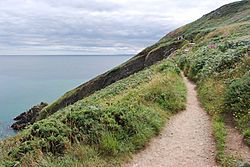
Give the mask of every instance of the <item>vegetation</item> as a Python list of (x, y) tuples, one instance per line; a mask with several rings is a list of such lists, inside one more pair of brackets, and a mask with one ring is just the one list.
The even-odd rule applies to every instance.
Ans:
[(19, 165), (20, 166), (82, 166), (79, 164), (86, 164), (83, 166), (116, 166), (132, 153), (143, 147), (151, 138), (159, 133), (167, 118), (173, 114), (185, 108), (186, 96), (186, 90), (180, 74), (180, 69), (169, 59), (164, 61), (116, 83), (72, 105), (65, 108), (48, 118), (37, 122), (15, 137), (10, 140), (6, 140), (1, 146), (4, 151), (1, 155), (0, 164), (7, 166)]
[[(178, 62), (179, 67), (183, 70), (186, 76), (197, 83), (198, 87), (198, 92), (200, 100), (208, 113), (213, 116), (213, 124), (214, 134), (217, 144), (217, 158), (223, 166), (234, 166), (235, 162), (231, 156), (224, 154), (226, 133), (224, 117), (229, 117), (233, 118), (234, 122), (245, 138), (245, 142), (249, 145), (250, 113), (250, 108), (249, 104), (250, 98), (250, 62), (249, 51), (250, 47), (249, 36), (250, 35), (248, 30), (244, 28), (236, 30), (236, 27), (249, 27), (250, 23), (249, 20), (244, 20), (244, 22), (238, 21), (236, 16), (249, 13), (249, 3), (246, 1), (242, 1), (238, 3), (233, 3), (231, 7), (239, 8), (241, 3), (245, 4), (243, 12), (241, 7), (238, 12), (235, 13), (225, 12), (225, 17), (223, 13), (214, 20), (214, 16), (213, 12), (205, 16), (213, 20), (206, 20), (207, 29), (211, 31), (204, 36), (199, 33), (196, 33), (192, 42), (196, 42), (194, 46), (186, 45), (186, 47), (176, 53), (175, 58)], [(204, 16), (203, 18), (195, 22), (194, 25), (204, 21)], [(220, 20), (224, 20), (227, 24), (220, 22)], [(216, 19), (217, 23), (215, 27), (214, 22)], [(226, 7), (217, 10), (227, 9)], [(194, 27), (187, 26), (187, 27), (193, 29)], [(190, 29), (186, 32), (191, 33)], [(234, 18), (236, 22), (232, 22)], [(248, 8), (245, 9), (246, 5)]]
[[(150, 53), (176, 42), (182, 37), (183, 47), (171, 55), (171, 59), (162, 61), (127, 78), (119, 81), (69, 106), (62, 109), (48, 117), (44, 116), (45, 119), (37, 122), (16, 136), (1, 142), (0, 147), (0, 165), (5, 166), (103, 166), (117, 166), (133, 153), (142, 148), (151, 138), (159, 133), (165, 122), (171, 115), (185, 108), (186, 94), (185, 86), (180, 75), (180, 69), (184, 71), (185, 76), (197, 83), (199, 99), (206, 110), (212, 117), (213, 128), (217, 151), (217, 159), (221, 166), (235, 166), (240, 163), (233, 157), (225, 153), (225, 140), (227, 136), (225, 122), (226, 118), (231, 118), (243, 136), (246, 144), (250, 145), (250, 49), (250, 1), (244, 0), (226, 5), (206, 15), (194, 22), (180, 28), (168, 34), (157, 43), (151, 47), (146, 48), (143, 52)], [(66, 97), (62, 97), (48, 107), (52, 107)], [(68, 97), (79, 90), (75, 89), (64, 96)], [(243, 166), (249, 166), (249, 164), (244, 164)]]
[(223, 166), (236, 166), (235, 158), (230, 155), (226, 155), (224, 151), (226, 146), (225, 140), (227, 135), (225, 125), (225, 119), (229, 118), (233, 120), (231, 123), (236, 125), (244, 137), (245, 143), (249, 145), (250, 124), (250, 108), (249, 104), (250, 98), (249, 94), (250, 90), (249, 82), (250, 78), (250, 59), (249, 55), (250, 51), (250, 34), (249, 30), (250, 26), (250, 2), (246, 0), (226, 5), (204, 16), (198, 20), (192, 23), (182, 27), (170, 33), (159, 41), (164, 42), (180, 36), (184, 37), (186, 45), (175, 53), (174, 57), (178, 63), (178, 65), (184, 72), (187, 77), (197, 83), (199, 99), (206, 110), (213, 118), (213, 124), (214, 136), (216, 140), (217, 152), (217, 159), (221, 164)]
[[(193, 48), (191, 52), (186, 54), (180, 54), (178, 58), (180, 67), (182, 68), (187, 76), (198, 84), (198, 92), (200, 100), (207, 111), (214, 117), (213, 122), (214, 133), (217, 144), (217, 157), (221, 162), (222, 164), (227, 163), (225, 166), (233, 163), (231, 159), (228, 155), (224, 155), (225, 143), (225, 138), (226, 136), (223, 118), (225, 116), (232, 117), (245, 138), (245, 142), (249, 144), (250, 115), (249, 113), (250, 105), (249, 107), (250, 95), (249, 97), (250, 88), (249, 79), (250, 81), (249, 68), (249, 55), (248, 51), (249, 45), (248, 43), (240, 42), (242, 44), (233, 44), (226, 47), (223, 44), (223, 50), (219, 47), (217, 48), (209, 49), (209, 44), (205, 47)], [(239, 45), (236, 47), (231, 47), (235, 45)], [(219, 45), (220, 42), (214, 43)]]
[(250, 146), (250, 102), (249, 104), (250, 98), (250, 72), (247, 73), (241, 78), (235, 80), (230, 84), (225, 96), (225, 108), (231, 112), (234, 116), (237, 121), (240, 128), (243, 132), (244, 137), (247, 145)]

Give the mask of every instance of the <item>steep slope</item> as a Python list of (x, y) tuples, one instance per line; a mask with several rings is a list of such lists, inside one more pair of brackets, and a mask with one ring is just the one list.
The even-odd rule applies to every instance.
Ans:
[(194, 40), (201, 40), (203, 36), (207, 34), (216, 30), (219, 31), (225, 26), (228, 29), (235, 29), (240, 26), (249, 19), (249, 9), (248, 0), (237, 2), (230, 4), (224, 6), (204, 16), (200, 19), (194, 22), (176, 30), (168, 34), (155, 44), (145, 49), (132, 58), (128, 61), (121, 65), (109, 71), (70, 91), (45, 108), (44, 108), (42, 112), (37, 113), (27, 124), (32, 123), (37, 119), (34, 119), (36, 116), (38, 121), (54, 113), (60, 109), (72, 104), (88, 96), (96, 91), (100, 90), (113, 83), (117, 81), (127, 77), (155, 63), (156, 62), (168, 57), (172, 53), (177, 50), (181, 48), (185, 42), (191, 42)]
[(60, 109), (70, 105), (92, 94), (96, 91), (100, 90), (110, 85), (115, 82), (127, 77), (148, 67), (157, 62), (166, 58), (173, 52), (178, 49), (182, 46), (183, 41), (174, 40), (174, 41), (162, 45), (156, 44), (144, 50), (123, 64), (91, 80), (68, 92), (64, 95), (48, 106), (43, 109), (42, 111), (38, 111), (30, 116), (30, 113), (23, 113), (19, 116), (25, 116), (25, 120), (16, 120), (18, 121), (11, 126), (17, 130), (23, 129), (26, 126), (33, 123), (37, 120), (43, 119), (56, 112)]
[[(250, 102), (250, 59), (249, 55), (250, 39), (250, 1), (244, 0), (226, 5), (204, 16), (200, 19), (168, 34), (154, 45), (144, 50), (129, 61), (118, 67), (90, 81), (67, 93), (36, 115), (38, 121), (15, 137), (6, 140), (0, 144), (0, 164), (19, 164), (31, 166), (42, 164), (41, 166), (78, 166), (87, 164), (83, 166), (117, 166), (125, 157), (143, 147), (154, 135), (158, 134), (165, 121), (169, 116), (185, 108), (185, 90), (179, 69), (176, 64), (182, 69), (187, 77), (197, 83), (198, 96), (205, 109), (213, 118), (213, 128), (217, 151), (217, 158), (222, 166), (233, 166), (243, 162), (235, 162), (241, 158), (236, 155), (225, 152), (227, 145), (226, 141), (227, 133), (224, 118), (230, 118), (229, 124), (235, 124), (244, 138), (244, 142), (249, 145), (250, 141)], [(171, 56), (171, 60), (160, 61)], [(150, 66), (160, 60), (158, 64)]]
[[(213, 116), (214, 132), (217, 143), (217, 158), (223, 166), (233, 166), (237, 164), (237, 160), (241, 160), (245, 162), (249, 162), (250, 158), (247, 151), (241, 151), (250, 149), (245, 145), (249, 146), (250, 136), (250, 107), (249, 103), (250, 99), (250, 42), (250, 1), (240, 1), (222, 7), (204, 16), (195, 22), (180, 29), (176, 32), (192, 37), (188, 44), (176, 53), (176, 59), (180, 67), (189, 78), (198, 84), (198, 92), (200, 100), (207, 111)], [(242, 137), (234, 137), (240, 135), (230, 128), (236, 128), (242, 133)], [(244, 142), (240, 147), (231, 142), (242, 143), (242, 138)]]
[(6, 140), (0, 143), (0, 165), (11, 166), (65, 166), (89, 166), (117, 166), (121, 160), (130, 154), (141, 148), (147, 143), (149, 139), (158, 134), (169, 116), (185, 108), (185, 101), (186, 90), (180, 74), (180, 69), (170, 60), (166, 60), (115, 83), (74, 104), (63, 109), (46, 119), (37, 122), (32, 126), (20, 133), (15, 137)]

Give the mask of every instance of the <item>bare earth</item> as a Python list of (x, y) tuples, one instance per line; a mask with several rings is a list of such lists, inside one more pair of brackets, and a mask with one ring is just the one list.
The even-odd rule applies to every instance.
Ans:
[(172, 117), (160, 135), (151, 141), (148, 147), (144, 150), (137, 154), (130, 163), (124, 165), (124, 167), (190, 167), (209, 167), (216, 166), (215, 159), (215, 143), (212, 135), (212, 131), (211, 127), (210, 118), (200, 106), (195, 89), (195, 85), (189, 81), (185, 77), (184, 79), (188, 90), (187, 99), (187, 106), (186, 110)]
[(232, 155), (238, 159), (242, 160), (244, 162), (250, 163), (250, 151), (249, 147), (244, 144), (243, 142), (243, 138), (241, 134), (233, 127), (229, 125), (226, 126), (227, 130), (226, 147), (226, 153), (230, 155)]

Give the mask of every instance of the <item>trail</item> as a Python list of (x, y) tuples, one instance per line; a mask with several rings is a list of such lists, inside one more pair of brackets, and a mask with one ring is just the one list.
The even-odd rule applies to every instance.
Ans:
[(130, 163), (124, 165), (124, 167), (189, 167), (209, 167), (216, 166), (215, 159), (215, 145), (214, 140), (212, 134), (211, 122), (209, 117), (206, 113), (200, 106), (197, 96), (194, 84), (189, 81), (184, 77), (185, 82), (187, 87), (187, 105), (186, 110), (179, 113), (171, 118), (168, 122), (166, 126), (160, 135), (151, 141), (149, 145), (143, 150), (137, 154), (135, 156)]

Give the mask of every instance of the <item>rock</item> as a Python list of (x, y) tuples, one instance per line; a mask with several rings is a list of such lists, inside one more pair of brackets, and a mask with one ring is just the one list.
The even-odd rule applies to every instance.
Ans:
[(19, 115), (15, 119), (17, 122), (12, 125), (11, 127), (16, 130), (23, 129), (26, 125), (33, 124), (37, 120), (41, 120), (63, 108), (72, 104), (92, 94), (97, 91), (102, 89), (118, 81), (138, 72), (166, 58), (172, 54), (173, 52), (182, 47), (184, 41), (176, 41), (168, 45), (160, 45), (156, 44), (152, 46), (145, 49), (141, 52), (123, 64), (94, 78), (83, 84), (79, 86), (70, 92), (67, 92), (60, 100), (55, 102), (51, 107), (46, 108), (46, 111), (41, 111), (41, 106), (35, 106), (29, 111)]
[(53, 104), (53, 107), (49, 108), (47, 108), (46, 113), (42, 113), (40, 114), (38, 119), (43, 119), (52, 114), (56, 112), (60, 109), (75, 103), (76, 102), (92, 94), (97, 91), (102, 89), (116, 82), (142, 70), (147, 67), (151, 66), (157, 62), (162, 60), (168, 57), (172, 53), (183, 46), (183, 41), (177, 41), (165, 46), (162, 46), (154, 45), (144, 50), (126, 62), (122, 65), (102, 74), (81, 85), (78, 87), (73, 91), (74, 93), (67, 94), (56, 103)]
[(14, 119), (16, 122), (11, 125), (11, 128), (15, 130), (21, 130), (25, 128), (26, 126), (35, 122), (37, 116), (42, 109), (48, 105), (47, 103), (41, 102), (41, 103), (35, 106), (34, 106), (26, 112), (22, 113), (18, 116), (15, 118)]

